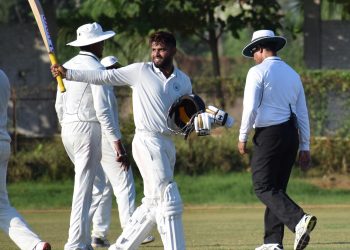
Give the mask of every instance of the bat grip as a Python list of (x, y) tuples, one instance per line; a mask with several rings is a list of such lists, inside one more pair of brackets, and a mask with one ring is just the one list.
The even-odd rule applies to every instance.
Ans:
[[(59, 74), (56, 78), (58, 85), (59, 88), (61, 93), (62, 93), (66, 91), (65, 87), (63, 83), (62, 77)], [(49, 55), (50, 61), (52, 65), (57, 64), (57, 60), (55, 54), (52, 52), (50, 52)]]

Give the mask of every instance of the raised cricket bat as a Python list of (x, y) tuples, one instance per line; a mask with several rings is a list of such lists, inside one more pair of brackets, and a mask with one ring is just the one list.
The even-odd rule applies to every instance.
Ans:
[[(39, 1), (37, 0), (28, 0), (35, 18), (37, 24), (39, 28), (40, 33), (44, 42), (47, 52), (48, 52), (50, 61), (52, 65), (57, 64), (57, 60), (55, 55), (54, 52), (54, 47), (50, 36), (46, 19), (41, 5)], [(58, 88), (59, 88), (61, 92), (65, 92), (65, 87), (63, 83), (62, 78), (61, 76), (57, 76), (56, 79), (58, 84)]]

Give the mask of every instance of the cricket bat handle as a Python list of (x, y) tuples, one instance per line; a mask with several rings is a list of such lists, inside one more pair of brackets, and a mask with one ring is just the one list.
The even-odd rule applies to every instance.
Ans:
[[(58, 84), (58, 88), (59, 88), (61, 93), (65, 92), (66, 90), (61, 76), (59, 74), (56, 78)], [(50, 61), (52, 65), (55, 64), (57, 64), (57, 60), (55, 54), (52, 52), (50, 52), (49, 55)]]

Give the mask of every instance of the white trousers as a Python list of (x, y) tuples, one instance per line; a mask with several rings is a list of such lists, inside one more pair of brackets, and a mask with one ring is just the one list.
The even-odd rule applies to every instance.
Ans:
[(118, 207), (119, 217), (121, 226), (123, 229), (135, 209), (135, 197), (136, 195), (132, 170), (130, 167), (127, 172), (122, 169), (121, 163), (116, 162), (116, 155), (113, 148), (106, 138), (102, 135), (102, 156), (101, 163), (103, 171), (99, 170), (98, 171), (94, 184), (93, 195), (93, 200), (90, 213), (94, 215), (92, 221), (93, 222), (92, 237), (106, 237), (109, 229), (112, 203), (112, 189), (115, 196)]
[(171, 182), (173, 182), (174, 169), (176, 158), (176, 152), (174, 144), (171, 138), (155, 133), (137, 131), (134, 137), (132, 145), (132, 150), (134, 159), (138, 167), (143, 180), (144, 188), (144, 197), (152, 203), (159, 201), (164, 192), (165, 187)]
[[(107, 236), (110, 226), (111, 219), (112, 199), (113, 191), (110, 183), (106, 177), (106, 182), (104, 190), (102, 190), (102, 196), (97, 206), (95, 213), (93, 214), (92, 221), (92, 230), (91, 235), (92, 237), (103, 238), (107, 238)], [(93, 196), (93, 200), (92, 207), (96, 198), (95, 198), (100, 192), (100, 190), (96, 191), (98, 192), (97, 194), (95, 190), (96, 188), (94, 183)]]
[(2, 141), (0, 141), (0, 227), (15, 243), (20, 249), (25, 250), (31, 250), (41, 241), (38, 235), (33, 232), (29, 227), (25, 221), (17, 211), (10, 204), (7, 191), (6, 184), (7, 168), (10, 155), (10, 143)]
[[(173, 175), (176, 156), (175, 147), (170, 137), (164, 136), (158, 133), (145, 132), (136, 130), (132, 145), (133, 156), (143, 179), (144, 189), (144, 197), (142, 200), (142, 204), (138, 207), (114, 245), (114, 249), (137, 249), (144, 239), (147, 234), (151, 231), (154, 225), (158, 224), (157, 228), (162, 237), (164, 249), (179, 250), (185, 249), (185, 245), (183, 236), (182, 217), (181, 218), (182, 210), (181, 198), (178, 193), (177, 186), (173, 182)], [(173, 186), (175, 192), (167, 190)]]
[(100, 124), (96, 122), (77, 122), (75, 123), (66, 124), (62, 126), (62, 141), (67, 153), (74, 165), (75, 174), (70, 223), (68, 239), (64, 249), (67, 250), (76, 250), (78, 249), (85, 250), (90, 248), (90, 227), (89, 212), (91, 204), (93, 184), (96, 174), (97, 169), (102, 167), (100, 166), (101, 156), (101, 131)]

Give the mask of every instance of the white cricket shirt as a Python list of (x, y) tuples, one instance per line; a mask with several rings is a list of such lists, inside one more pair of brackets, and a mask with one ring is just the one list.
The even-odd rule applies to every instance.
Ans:
[(265, 127), (280, 124), (289, 120), (290, 112), (289, 103), (293, 111), (297, 115), (300, 141), (299, 150), (309, 150), (310, 136), (309, 120), (304, 91), (300, 77), (289, 65), (282, 61), (279, 57), (274, 56), (267, 58), (261, 63), (251, 68), (247, 75), (244, 93), (242, 120), (240, 130), (239, 141), (246, 142), (248, 139), (248, 132), (254, 127)]
[[(113, 145), (113, 142), (121, 138), (118, 116), (117, 103), (112, 86), (102, 86), (92, 85), (86, 82), (77, 83), (73, 81), (67, 81), (65, 78), (64, 83), (66, 87), (66, 92), (62, 93), (57, 91), (56, 103), (55, 106), (59, 121), (63, 125), (74, 123), (87, 122), (99, 122), (100, 124), (103, 135), (107, 137), (108, 141)], [(91, 70), (100, 69), (104, 69), (104, 67), (96, 56), (89, 52), (81, 51), (79, 54), (64, 64), (64, 68), (75, 69), (87, 69)], [(81, 124), (81, 132), (84, 132), (84, 124)]]
[(150, 62), (145, 63), (136, 63), (117, 69), (93, 71), (68, 70), (66, 76), (68, 80), (87, 82), (95, 84), (124, 85), (129, 85), (133, 91), (133, 106), (134, 120), (136, 129), (165, 134), (171, 133), (168, 129), (166, 123), (167, 114), (170, 107), (176, 99), (183, 95), (192, 93), (192, 86), (189, 77), (176, 67), (170, 77), (166, 78), (161, 71)]
[(8, 103), (10, 96), (10, 85), (9, 80), (5, 73), (1, 70), (0, 71), (0, 141), (6, 141), (10, 143), (11, 139), (7, 131), (7, 113)]

